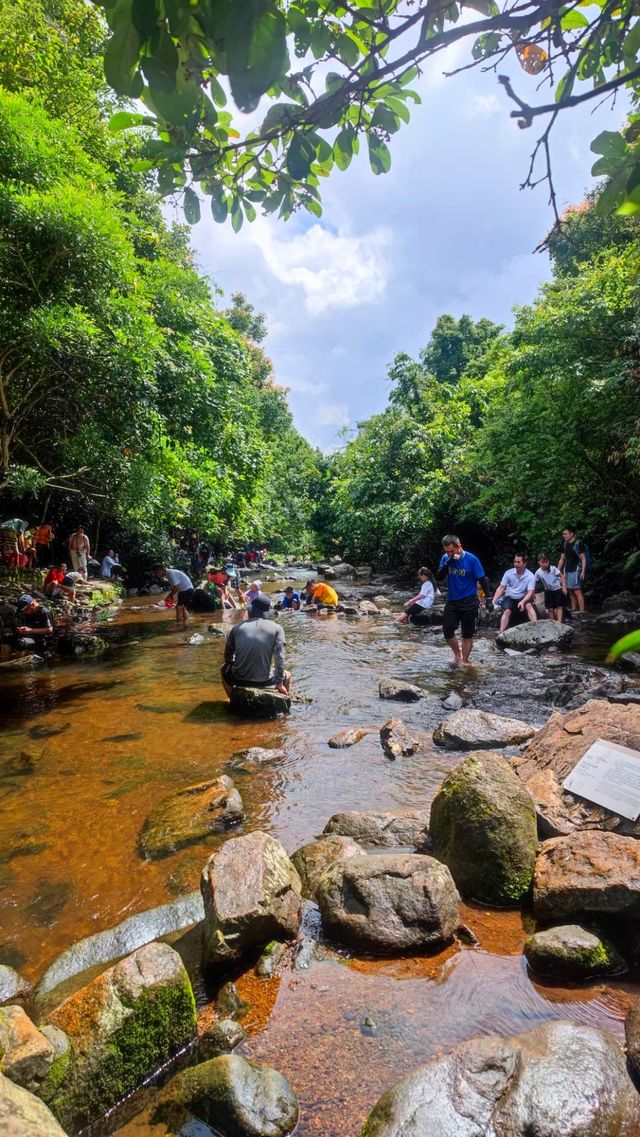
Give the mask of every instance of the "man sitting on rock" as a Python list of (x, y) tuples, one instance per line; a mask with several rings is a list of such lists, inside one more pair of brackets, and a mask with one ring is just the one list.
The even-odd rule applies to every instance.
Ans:
[(42, 654), (51, 646), (54, 629), (53, 621), (49, 610), (28, 594), (23, 594), (17, 602), (17, 623), (13, 645), (18, 650), (35, 652)]
[[(226, 641), (224, 663), (221, 671), (222, 683), (228, 697), (235, 686), (262, 688), (273, 687), (281, 694), (288, 694), (291, 681), (291, 673), (285, 670), (284, 663), (285, 636), (281, 625), (267, 619), (271, 605), (268, 597), (259, 594), (252, 601), (247, 611), (247, 619), (232, 626)], [(272, 672), (272, 660), (275, 666)]]
[(533, 602), (536, 586), (536, 581), (533, 573), (527, 569), (525, 557), (521, 554), (515, 554), (514, 559), (514, 568), (506, 571), (493, 597), (493, 604), (504, 595), (503, 610), (500, 623), (500, 632), (505, 631), (509, 625), (513, 613), (526, 615), (530, 622), (537, 622), (538, 615)]

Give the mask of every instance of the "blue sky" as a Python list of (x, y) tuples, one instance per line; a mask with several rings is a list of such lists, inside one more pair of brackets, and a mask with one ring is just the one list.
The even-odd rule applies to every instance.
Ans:
[[(460, 46), (455, 57), (433, 61), (418, 86), (423, 102), (413, 110), (411, 123), (393, 137), (391, 173), (376, 178), (369, 169), (365, 146), (346, 173), (336, 172), (324, 182), (322, 221), (301, 214), (286, 222), (261, 217), (238, 234), (214, 223), (204, 202), (203, 219), (191, 234), (201, 268), (227, 295), (241, 290), (267, 318), (270, 334), (263, 345), (273, 362), (277, 382), (286, 387), (298, 430), (325, 451), (341, 443), (337, 432), (384, 408), (388, 392), (387, 368), (398, 350), (415, 355), (428, 339), (437, 315), (444, 312), (484, 316), (509, 326), (513, 307), (530, 302), (549, 271), (547, 256), (533, 251), (550, 227), (552, 218), (545, 187), (521, 191), (537, 129), (521, 130), (509, 115), (512, 106), (493, 74), (474, 70), (446, 79), (441, 72), (465, 61), (467, 48)], [(617, 129), (622, 119), (622, 108), (594, 110), (588, 105), (561, 114), (552, 135), (555, 183), (560, 207), (581, 201), (591, 181), (589, 141), (602, 129)], [(537, 80), (518, 71), (517, 92), (533, 102), (548, 101), (548, 93), (536, 94)]]

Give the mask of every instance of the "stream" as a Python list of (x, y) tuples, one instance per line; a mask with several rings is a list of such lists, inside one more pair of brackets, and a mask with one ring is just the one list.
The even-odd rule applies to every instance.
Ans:
[[(0, 962), (16, 968), (33, 983), (68, 945), (199, 887), (201, 865), (226, 836), (217, 836), (158, 861), (143, 860), (137, 847), (140, 830), (153, 805), (172, 792), (223, 773), (233, 752), (252, 746), (284, 748), (285, 756), (232, 775), (245, 803), (246, 821), (234, 834), (262, 828), (280, 839), (289, 854), (318, 835), (334, 812), (353, 809), (427, 808), (444, 777), (463, 755), (433, 746), (391, 763), (380, 749), (377, 729), (392, 716), (429, 732), (443, 719), (442, 698), (455, 689), (475, 707), (543, 724), (555, 707), (605, 692), (620, 679), (601, 665), (607, 646), (626, 630), (578, 620), (572, 652), (515, 657), (495, 648), (493, 631), (479, 633), (469, 669), (455, 670), (439, 629), (399, 626), (389, 617), (354, 618), (300, 613), (281, 613), (296, 692), (308, 700), (294, 704), (287, 720), (242, 723), (229, 715), (219, 678), (225, 640), (207, 633), (208, 624), (226, 625), (239, 617), (236, 613), (194, 615), (187, 634), (175, 632), (171, 614), (158, 610), (156, 597), (127, 598), (105, 633), (111, 642), (138, 642), (95, 662), (69, 663), (1, 678), (0, 699)], [(460, 1041), (482, 1033), (514, 1034), (549, 1019), (567, 1018), (609, 1029), (622, 1040), (624, 1017), (640, 987), (626, 979), (566, 986), (531, 979), (521, 952), (531, 924), (526, 914), (462, 906), (463, 918), (480, 942), (476, 947), (452, 946), (438, 955), (387, 960), (358, 959), (336, 951), (307, 968), (266, 981), (246, 972), (237, 987), (252, 1006), (243, 1022), (249, 1036), (238, 1052), (286, 1073), (300, 1099), (299, 1137), (355, 1137), (378, 1096), (401, 1076)], [(137, 1116), (113, 1118), (121, 1137), (163, 1137), (167, 1129), (150, 1121), (148, 1093), (136, 1100)], [(378, 680), (385, 675), (408, 679), (429, 692), (421, 702), (407, 705), (379, 700)], [(351, 749), (332, 750), (326, 741), (339, 730), (357, 725), (377, 728)], [(202, 1024), (212, 1020), (212, 1008), (203, 989), (196, 990)], [(390, 582), (380, 581), (358, 593), (396, 595)], [(183, 1137), (203, 1137), (212, 1131), (194, 1122)], [(195, 630), (207, 638), (203, 645), (187, 643)]]

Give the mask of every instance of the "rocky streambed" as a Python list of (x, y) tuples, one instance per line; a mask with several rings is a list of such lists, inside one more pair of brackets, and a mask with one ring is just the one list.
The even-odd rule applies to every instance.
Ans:
[(501, 1132), (508, 1120), (510, 1134), (640, 1134), (640, 1098), (625, 1066), (625, 1017), (631, 1067), (640, 1064), (637, 969), (640, 958), (640, 860), (635, 827), (566, 793), (560, 784), (592, 740), (602, 736), (640, 749), (638, 681), (631, 669), (611, 671), (600, 662), (621, 625), (590, 617), (576, 623), (571, 644), (499, 645), (490, 627), (477, 640), (475, 666), (456, 673), (437, 628), (399, 628), (390, 616), (398, 602), (390, 580), (339, 588), (353, 614), (282, 614), (299, 696), (288, 716), (268, 722), (230, 717), (216, 680), (224, 641), (202, 622), (180, 637), (149, 603), (128, 603), (114, 634), (139, 641), (139, 651), (5, 682), (0, 757), (5, 849), (0, 864), (0, 1118), (15, 1135), (120, 1131), (121, 1137), (268, 1134), (379, 1135), (390, 1137)]

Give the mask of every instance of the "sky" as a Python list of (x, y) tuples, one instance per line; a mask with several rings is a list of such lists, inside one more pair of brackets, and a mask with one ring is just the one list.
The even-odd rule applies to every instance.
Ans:
[[(345, 443), (344, 431), (385, 407), (390, 387), (386, 372), (398, 351), (416, 355), (427, 342), (438, 314), (484, 316), (510, 327), (513, 307), (532, 302), (540, 283), (550, 275), (547, 255), (533, 252), (553, 222), (546, 187), (521, 191), (536, 138), (536, 126), (522, 131), (510, 116), (512, 106), (493, 74), (476, 69), (446, 79), (442, 72), (465, 60), (462, 55), (432, 61), (416, 86), (423, 104), (413, 109), (410, 123), (391, 139), (392, 171), (377, 177), (370, 171), (365, 144), (346, 172), (335, 171), (323, 183), (323, 217), (319, 220), (303, 211), (286, 222), (262, 216), (235, 235), (229, 224), (218, 226), (203, 202), (203, 219), (191, 232), (200, 267), (227, 296), (240, 290), (267, 319), (269, 334), (263, 346), (273, 362), (276, 383), (287, 388), (297, 429), (325, 452)], [(622, 118), (621, 108), (595, 110), (588, 104), (561, 114), (552, 134), (554, 179), (560, 208), (581, 201), (591, 182), (589, 141), (602, 129), (618, 129)], [(516, 90), (532, 102), (547, 101), (548, 94), (536, 95), (537, 80), (518, 71)]]

